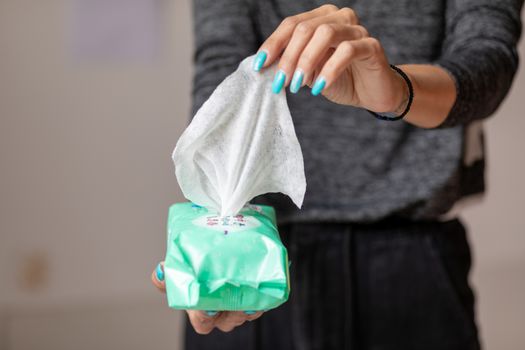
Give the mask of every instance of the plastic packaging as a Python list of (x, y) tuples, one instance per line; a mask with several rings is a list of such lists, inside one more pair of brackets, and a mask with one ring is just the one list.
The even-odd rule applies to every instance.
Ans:
[(221, 310), (266, 310), (277, 307), (287, 300), (290, 292), (288, 260), (287, 251), (280, 239), (276, 226), (275, 211), (271, 206), (247, 205), (236, 215), (223, 217), (203, 207), (188, 202), (175, 204), (170, 207), (168, 219), (168, 244), (164, 268), (168, 302), (170, 307), (178, 309)]

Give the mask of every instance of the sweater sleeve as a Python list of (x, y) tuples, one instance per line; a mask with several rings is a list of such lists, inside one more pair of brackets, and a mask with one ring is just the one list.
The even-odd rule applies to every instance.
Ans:
[(252, 6), (249, 0), (193, 0), (193, 20), (195, 40), (193, 86), (192, 95), (192, 117), (208, 98), (216, 87), (221, 83), (223, 79), (233, 72), (244, 58), (254, 53), (257, 48), (257, 37), (253, 20)]
[(521, 23), (520, 14), (523, 4), (523, 0), (451, 0), (447, 2), (445, 37), (441, 55), (435, 63), (447, 71), (455, 82), (457, 91), (457, 99), (445, 121), (439, 127), (451, 127), (487, 117), (494, 113), (501, 103), (509, 90), (518, 67), (519, 60), (516, 46), (519, 40), (521, 32)]

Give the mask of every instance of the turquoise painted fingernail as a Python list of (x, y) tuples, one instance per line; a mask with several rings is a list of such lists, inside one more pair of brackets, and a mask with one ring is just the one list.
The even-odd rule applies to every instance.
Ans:
[(294, 73), (290, 86), (290, 91), (293, 93), (297, 93), (301, 87), (304, 75), (304, 72), (301, 70), (296, 70)]
[(278, 94), (281, 90), (285, 82), (286, 78), (286, 74), (281, 70), (279, 70), (276, 74), (274, 80), (272, 84), (272, 91), (276, 94)]
[(319, 77), (314, 84), (313, 88), (312, 86), (311, 94), (314, 96), (315, 96), (319, 95), (324, 88), (326, 84), (326, 82), (324, 78), (323, 77)]
[(216, 315), (218, 312), (216, 311), (205, 311), (206, 314), (211, 317)]
[(250, 311), (252, 310), (248, 311), (244, 311), (244, 313), (248, 315), (252, 315), (256, 313), (256, 311)]
[(265, 62), (267, 57), (267, 53), (264, 51), (260, 51), (256, 56), (253, 62), (253, 70), (257, 72), (260, 71), (263, 66)]
[(160, 263), (159, 263), (156, 268), (156, 277), (158, 281), (164, 281), (164, 277), (165, 278), (163, 269)]

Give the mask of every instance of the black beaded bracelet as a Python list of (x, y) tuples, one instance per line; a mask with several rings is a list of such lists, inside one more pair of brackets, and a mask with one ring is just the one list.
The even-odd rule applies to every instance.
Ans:
[(413, 86), (408, 76), (399, 68), (393, 65), (389, 66), (400, 75), (405, 81), (408, 87), (409, 93), (408, 102), (406, 107), (404, 111), (401, 115), (397, 116), (392, 113), (385, 114), (381, 114), (367, 110), (370, 113), (375, 117), (382, 120), (393, 121), (399, 120), (403, 118), (410, 110), (413, 101), (414, 95)]

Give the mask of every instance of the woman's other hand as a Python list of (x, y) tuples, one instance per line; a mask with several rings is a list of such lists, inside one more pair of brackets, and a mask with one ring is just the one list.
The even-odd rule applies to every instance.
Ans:
[[(200, 334), (209, 334), (215, 327), (224, 332), (229, 332), (241, 325), (245, 322), (254, 320), (260, 317), (263, 313), (262, 311), (256, 312), (244, 311), (212, 311), (186, 310), (188, 316), (191, 324), (196, 332)], [(158, 288), (161, 292), (165, 293), (166, 291), (164, 277), (163, 262), (161, 262), (152, 273), (151, 278), (153, 285)]]
[(285, 18), (260, 48), (254, 62), (255, 71), (268, 66), (278, 60), (278, 68), (272, 88), (275, 93), (279, 93), (283, 87), (290, 86), (290, 92), (295, 93), (304, 85), (311, 87), (313, 95), (321, 94), (335, 103), (365, 108), (379, 113), (403, 111), (408, 101), (408, 88), (402, 77), (391, 69), (381, 44), (377, 39), (370, 37), (367, 29), (360, 25), (357, 14), (350, 8), (338, 8), (333, 5), (324, 5), (311, 11)]

